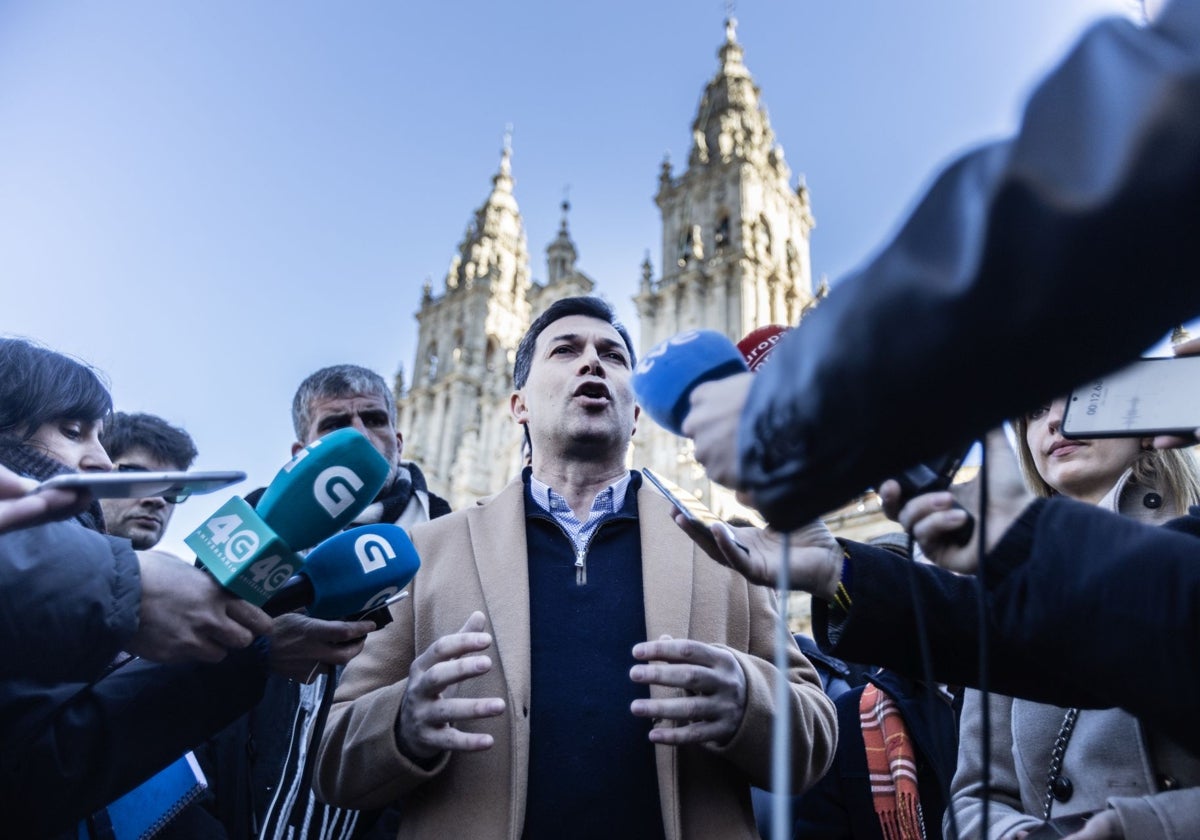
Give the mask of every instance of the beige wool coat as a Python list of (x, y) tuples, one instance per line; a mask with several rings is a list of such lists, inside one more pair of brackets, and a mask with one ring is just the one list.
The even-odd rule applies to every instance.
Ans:
[[(530, 689), (529, 594), (523, 482), (518, 479), (478, 506), (413, 527), (411, 536), (423, 562), (408, 598), (393, 607), (394, 622), (369, 636), (364, 651), (349, 664), (341, 681), (320, 747), (316, 784), (322, 799), (345, 806), (373, 809), (404, 797), (401, 838), (520, 838), (524, 821), (530, 738)], [(647, 637), (654, 640), (664, 634), (720, 645), (733, 652), (745, 673), (747, 702), (743, 722), (728, 745), (655, 746), (664, 824), (668, 840), (757, 837), (748, 786), (769, 786), (774, 692), (773, 642), (776, 613), (773, 594), (710, 559), (672, 522), (670, 504), (644, 483), (638, 494)], [(490, 733), (496, 742), (484, 752), (444, 754), (426, 770), (399, 753), (394, 730), (412, 660), (440, 636), (456, 633), (474, 610), (482, 610), (494, 640), (491, 672), (463, 683), (457, 697), (502, 697), (508, 706), (502, 716), (473, 722), (462, 728)], [(836, 741), (836, 717), (814, 670), (793, 642), (789, 651), (792, 790), (799, 792), (814, 783), (831, 763)], [(681, 694), (680, 690), (653, 686), (653, 697)]]

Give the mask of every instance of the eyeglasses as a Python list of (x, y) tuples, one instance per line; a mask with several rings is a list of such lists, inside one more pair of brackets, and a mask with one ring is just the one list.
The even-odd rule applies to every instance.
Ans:
[[(122, 473), (146, 473), (153, 472), (146, 467), (138, 464), (126, 463), (116, 465), (116, 471)], [(166, 503), (174, 505), (180, 504), (188, 499), (191, 494), (187, 491), (182, 491), (173, 495), (162, 495), (160, 496)]]

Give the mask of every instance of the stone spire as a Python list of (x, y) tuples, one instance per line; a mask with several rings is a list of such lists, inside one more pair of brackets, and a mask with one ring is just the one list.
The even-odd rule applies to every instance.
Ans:
[(418, 321), (417, 352), (406, 394), (398, 401), (406, 442), (405, 454), (420, 463), (432, 490), (450, 499), (454, 507), (461, 507), (501, 486), (520, 466), (520, 437), (510, 420), (506, 406), (511, 390), (511, 359), (530, 318), (530, 278), (529, 259), (522, 219), (513, 191), (511, 129), (506, 134), (488, 198), (472, 214), (446, 274), (444, 293), (437, 295), (428, 285), (423, 289)]
[(706, 86), (692, 130), (693, 141), (689, 157), (689, 167), (743, 160), (759, 165), (768, 164), (787, 180), (790, 175), (774, 137), (766, 110), (760, 103), (760, 92), (744, 62), (744, 51), (736, 36), (737, 20), (730, 16), (725, 22), (725, 40), (718, 52), (720, 62), (718, 71)]
[(568, 188), (564, 188), (564, 197), (561, 205), (562, 215), (558, 234), (546, 249), (547, 267), (547, 278), (544, 284), (533, 283), (529, 295), (529, 301), (532, 312), (537, 313), (543, 310), (556, 300), (565, 297), (591, 294), (595, 286), (594, 281), (577, 267), (578, 253), (569, 232), (568, 215), (571, 206), (567, 196)]
[(568, 231), (568, 215), (570, 208), (569, 200), (565, 196), (561, 204), (562, 215), (560, 226), (557, 236), (547, 248), (547, 284), (554, 284), (575, 272), (575, 266), (577, 258), (577, 251)]
[(471, 286), (483, 277), (511, 287), (513, 293), (528, 282), (528, 254), (522, 218), (513, 192), (511, 131), (506, 131), (499, 168), (492, 178), (492, 189), (486, 201), (475, 212), (468, 224), (446, 275), (445, 286), (447, 291)]

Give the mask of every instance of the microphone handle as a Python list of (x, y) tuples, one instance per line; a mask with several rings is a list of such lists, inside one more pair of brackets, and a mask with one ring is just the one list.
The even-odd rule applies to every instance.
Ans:
[(272, 618), (308, 606), (314, 600), (315, 592), (313, 585), (309, 577), (303, 574), (296, 574), (290, 578), (262, 605), (262, 609)]

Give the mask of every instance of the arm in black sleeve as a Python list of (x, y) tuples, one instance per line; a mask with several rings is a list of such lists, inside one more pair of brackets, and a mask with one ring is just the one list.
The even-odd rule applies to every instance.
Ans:
[[(1087, 695), (1100, 704), (1120, 707), (1153, 724), (1192, 749), (1200, 751), (1200, 722), (1194, 713), (1200, 706), (1200, 547), (1200, 517), (1186, 516), (1160, 527), (1149, 526), (1079, 502), (1057, 498), (1036, 503), (1040, 510), (1029, 532), (1011, 528), (993, 551), (988, 583), (995, 638), (1022, 655), (1044, 662), (1057, 662), (1054, 671), (1064, 693)], [(1156, 675), (1152, 682), (1129, 678), (1133, 672)]]
[(0, 659), (0, 679), (21, 678), (84, 681), (99, 673), (123, 647), (137, 629), (141, 599), (141, 581), (136, 554), (127, 540), (103, 536), (71, 522), (56, 522), (0, 534), (0, 635), (5, 653)]
[(40, 836), (63, 830), (141, 783), (254, 706), (261, 697), (267, 672), (268, 639), (262, 638), (246, 649), (232, 652), (219, 664), (158, 665), (140, 661), (122, 667), (93, 684), (41, 684), (28, 680), (0, 681), (0, 799), (8, 828), (18, 836)]
[[(990, 689), (1006, 695), (1062, 706), (1120, 707), (1158, 727), (1191, 748), (1200, 750), (1200, 727), (1192, 713), (1200, 704), (1200, 593), (1200, 519), (1189, 516), (1161, 528), (1145, 525), (1092, 506), (1064, 499), (1034, 501), (1007, 532), (988, 558), (987, 596), (989, 613)], [(933, 679), (955, 685), (979, 687), (977, 580), (925, 564), (911, 563), (872, 546), (846, 542), (852, 568), (851, 609), (847, 615), (817, 598), (813, 603), (814, 636), (823, 647), (846, 659), (871, 661), (919, 680), (924, 674), (916, 637), (916, 614), (920, 609), (931, 644)], [(1127, 678), (1133, 662), (1139, 671), (1160, 675), (1151, 683)]]
[(773, 361), (756, 376), (743, 412), (739, 434), (739, 476), (772, 526), (792, 530), (885, 478), (993, 428), (1000, 420), (1129, 360), (1185, 318), (1200, 311), (1200, 240), (1194, 223), (1200, 210), (1200, 0), (1175, 0), (1151, 27), (1114, 19), (1095, 26), (1032, 95), (1013, 140), (979, 149), (956, 161), (938, 178), (894, 239), (865, 268), (837, 283), (829, 296), (774, 351)]

